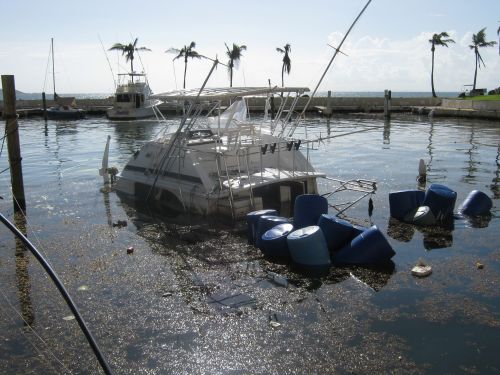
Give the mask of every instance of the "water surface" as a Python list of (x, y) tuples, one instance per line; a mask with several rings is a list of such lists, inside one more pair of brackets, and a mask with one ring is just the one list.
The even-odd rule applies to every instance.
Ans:
[[(119, 123), (96, 117), (74, 122), (44, 122), (35, 118), (19, 120), (27, 210), (27, 236), (44, 253), (67, 286), (116, 374), (267, 373), (494, 373), (500, 370), (496, 341), (500, 333), (500, 264), (498, 204), (500, 176), (500, 128), (496, 122), (473, 120), (396, 116), (389, 123), (377, 117), (350, 115), (328, 119), (310, 116), (306, 121), (309, 135), (333, 136), (342, 132), (364, 131), (323, 141), (308, 153), (315, 168), (341, 179), (362, 178), (378, 181), (373, 214), (369, 216), (367, 199), (347, 211), (346, 216), (360, 225), (378, 225), (396, 251), (393, 264), (380, 270), (358, 267), (333, 268), (329, 274), (319, 278), (306, 277), (285, 264), (277, 264), (263, 258), (259, 250), (247, 245), (243, 227), (226, 225), (213, 219), (162, 216), (121, 201), (114, 192), (101, 193), (102, 180), (98, 173), (107, 136), (111, 136), (110, 164), (122, 168), (134, 151), (163, 128), (155, 120)], [(34, 258), (20, 247), (5, 227), (0, 226), (0, 373), (99, 373), (98, 365), (65, 304)], [(389, 218), (388, 192), (417, 188), (418, 161), (422, 158), (428, 163), (428, 184), (443, 183), (457, 192), (457, 208), (471, 190), (480, 189), (493, 199), (492, 216), (479, 221), (457, 217), (450, 228), (418, 228)], [(8, 172), (0, 174), (0, 211), (14, 221)], [(433, 275), (424, 279), (414, 279), (409, 270), (421, 259), (433, 267)], [(0, 159), (0, 171), (7, 167), (5, 146)], [(320, 190), (325, 193), (332, 187), (320, 180)], [(118, 220), (127, 220), (127, 227), (116, 226)]]

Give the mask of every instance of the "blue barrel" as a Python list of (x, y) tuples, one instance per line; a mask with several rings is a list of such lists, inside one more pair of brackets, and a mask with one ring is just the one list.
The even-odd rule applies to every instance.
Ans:
[(339, 264), (355, 264), (374, 265), (388, 262), (395, 254), (394, 251), (385, 237), (376, 226), (372, 226), (352, 240), (351, 243), (339, 251), (333, 258), (334, 263)]
[(332, 215), (322, 214), (318, 221), (318, 226), (321, 228), (326, 240), (328, 248), (331, 252), (335, 252), (339, 250), (349, 243), (352, 239), (358, 235), (360, 231), (347, 221), (340, 219), (337, 217)]
[(328, 213), (328, 202), (326, 198), (322, 196), (314, 194), (304, 194), (296, 197), (294, 207), (294, 226), (296, 229), (303, 228), (307, 226), (317, 225), (320, 215)]
[(260, 240), (260, 248), (264, 254), (272, 258), (289, 259), (290, 257), (289, 251), (287, 243), (287, 237), (293, 230), (293, 225), (289, 223), (280, 224), (269, 230), (265, 232), (262, 236)]
[(261, 249), (261, 239), (264, 233), (271, 229), (280, 224), (289, 223), (288, 219), (284, 217), (277, 216), (271, 215), (264, 215), (259, 218), (256, 228), (255, 237), (255, 246)]
[(421, 206), (428, 206), (438, 221), (443, 221), (447, 219), (452, 217), (456, 201), (457, 193), (451, 189), (446, 186), (439, 184), (432, 184), (426, 192), (424, 200)]
[(246, 215), (247, 229), (247, 236), (248, 244), (255, 245), (255, 240), (256, 228), (259, 218), (264, 215), (277, 215), (277, 211), (273, 209), (266, 209), (262, 210), (259, 210), (251, 212)]
[(287, 243), (292, 261), (305, 270), (314, 270), (323, 271), (329, 268), (331, 261), (326, 241), (321, 229), (319, 226), (314, 225), (302, 228), (294, 231), (289, 234), (287, 238)]
[(492, 201), (490, 197), (484, 193), (478, 190), (472, 190), (459, 208), (459, 212), (465, 215), (472, 216), (476, 216), (489, 214), (492, 207)]
[(404, 191), (393, 192), (389, 193), (390, 215), (396, 219), (403, 220), (410, 211), (415, 210), (420, 206), (421, 206), (425, 196), (425, 192), (420, 190), (406, 190)]

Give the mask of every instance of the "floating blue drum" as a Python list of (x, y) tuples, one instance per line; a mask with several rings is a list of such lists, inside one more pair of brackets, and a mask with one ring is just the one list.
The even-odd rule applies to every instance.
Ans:
[(478, 190), (472, 190), (459, 208), (459, 212), (465, 215), (472, 216), (476, 216), (489, 214), (492, 207), (492, 201), (490, 197), (484, 193)]
[(326, 198), (322, 196), (314, 194), (304, 194), (296, 197), (294, 207), (294, 227), (298, 229), (303, 228), (308, 226), (317, 225), (320, 215), (328, 213), (328, 202)]
[(331, 263), (330, 257), (326, 241), (320, 227), (315, 225), (302, 228), (294, 231), (289, 234), (287, 238), (287, 243), (292, 261), (305, 270), (313, 270), (322, 271), (328, 269)]
[(426, 192), (424, 200), (421, 206), (428, 206), (432, 212), (437, 221), (442, 221), (452, 217), (456, 201), (457, 193), (451, 189), (446, 186), (439, 184), (432, 184)]
[(389, 193), (390, 215), (395, 218), (400, 220), (404, 220), (406, 215), (410, 212), (416, 210), (420, 206), (421, 206), (425, 196), (425, 192), (420, 190), (404, 190), (406, 191), (401, 191)]
[(259, 218), (256, 228), (255, 237), (255, 246), (261, 248), (261, 239), (265, 232), (271, 229), (280, 224), (289, 223), (288, 219), (284, 217), (277, 216), (271, 215), (264, 215)]
[(251, 212), (246, 215), (247, 227), (247, 236), (248, 244), (254, 245), (255, 244), (257, 224), (260, 217), (264, 215), (277, 215), (277, 211), (273, 209), (265, 209), (263, 210), (259, 210)]
[(269, 230), (265, 232), (262, 236), (260, 240), (260, 248), (263, 252), (266, 255), (273, 258), (287, 259), (291, 257), (290, 256), (288, 247), (287, 242), (287, 237), (293, 230), (293, 225), (289, 223), (280, 224)]
[(378, 229), (376, 226), (372, 226), (352, 240), (351, 243), (339, 251), (333, 258), (334, 263), (339, 264), (355, 264), (374, 265), (388, 262), (395, 254), (395, 253), (385, 237)]
[(332, 215), (322, 214), (318, 221), (318, 226), (321, 228), (326, 240), (328, 248), (332, 253), (339, 250), (349, 243), (355, 237), (360, 233), (359, 229), (355, 228), (352, 224), (347, 221), (338, 218)]

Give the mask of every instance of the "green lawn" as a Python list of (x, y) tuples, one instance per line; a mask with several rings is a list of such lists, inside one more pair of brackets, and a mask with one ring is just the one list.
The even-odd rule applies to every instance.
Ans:
[(500, 99), (500, 95), (478, 95), (480, 96), (468, 97), (464, 98), (464, 100), (489, 101), (499, 101)]

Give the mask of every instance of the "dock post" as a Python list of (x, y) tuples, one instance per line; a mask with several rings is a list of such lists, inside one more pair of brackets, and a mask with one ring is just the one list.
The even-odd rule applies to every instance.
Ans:
[(17, 115), (16, 111), (15, 84), (13, 75), (1, 75), (4, 107), (3, 112), (3, 117), (6, 122), (5, 134), (7, 135), (7, 141), (11, 180), (12, 189), (14, 198), (14, 212), (24, 211), (26, 208), (21, 159), (20, 144), (19, 139)]
[(384, 93), (384, 116), (386, 119), (390, 119), (390, 114), (391, 108), (390, 102), (391, 104), (391, 90), (385, 90)]
[(45, 92), (42, 92), (43, 111), (44, 120), (47, 121), (47, 109), (46, 96)]
[(332, 115), (331, 102), (331, 91), (328, 91), (327, 95), (326, 112), (327, 115), (330, 116)]

